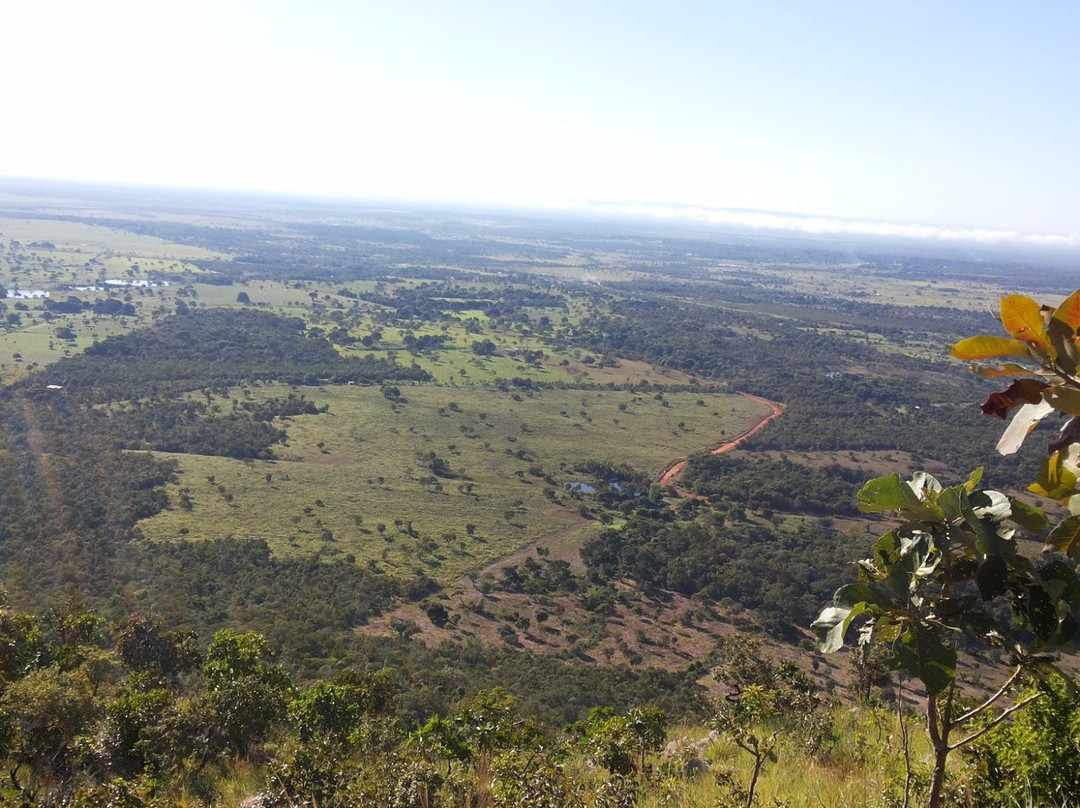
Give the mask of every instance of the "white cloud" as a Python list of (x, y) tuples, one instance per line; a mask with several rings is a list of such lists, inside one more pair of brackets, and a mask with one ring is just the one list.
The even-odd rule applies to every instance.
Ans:
[(651, 204), (597, 203), (588, 206), (596, 212), (670, 219), (681, 219), (723, 225), (731, 225), (755, 229), (789, 231), (817, 235), (853, 235), (906, 238), (942, 241), (963, 241), (981, 243), (1016, 243), (1043, 246), (1080, 247), (1080, 234), (1027, 234), (1014, 230), (948, 228), (914, 223), (888, 223), (759, 211), (728, 210), (704, 207)]

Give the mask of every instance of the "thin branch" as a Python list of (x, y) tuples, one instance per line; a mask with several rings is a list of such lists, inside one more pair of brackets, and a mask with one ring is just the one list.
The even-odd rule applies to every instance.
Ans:
[(953, 726), (958, 726), (975, 717), (988, 708), (995, 702), (1004, 695), (1017, 679), (1024, 669), (1024, 665), (1017, 665), (1017, 667), (997, 692), (992, 695), (984, 702), (953, 721)]
[(911, 785), (913, 773), (910, 755), (910, 750), (907, 725), (903, 715), (903, 681), (902, 672), (898, 672), (897, 714), (903, 747), (905, 767), (904, 796), (902, 808), (909, 808)]
[(1043, 696), (1045, 693), (1039, 692), (1025, 698), (1006, 709), (996, 718), (984, 727), (958, 742), (949, 746), (950, 751), (961, 747), (976, 739), (998, 725), (1013, 713), (1027, 705), (1029, 703)]
[(1077, 379), (1061, 370), (1056, 365), (1052, 365), (1051, 368), (1052, 372), (1064, 382), (1066, 386), (1069, 386), (1075, 389), (1080, 389), (1080, 383)]

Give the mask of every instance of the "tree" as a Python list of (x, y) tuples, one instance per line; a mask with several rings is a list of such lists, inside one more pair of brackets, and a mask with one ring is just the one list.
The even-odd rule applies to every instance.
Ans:
[(659, 707), (653, 706), (645, 708), (634, 708), (627, 713), (627, 726), (637, 745), (639, 772), (644, 772), (646, 757), (649, 753), (658, 750), (663, 744), (666, 737), (667, 721), (665, 714)]
[(760, 642), (735, 634), (725, 640), (718, 650), (724, 660), (715, 672), (716, 677), (730, 689), (725, 698), (716, 702), (713, 722), (719, 730), (729, 735), (737, 746), (753, 758), (753, 766), (745, 797), (746, 808), (754, 805), (757, 782), (766, 762), (776, 762), (782, 736), (813, 730), (813, 718), (819, 704), (816, 687), (807, 675), (790, 662), (776, 665), (761, 655)]
[[(1044, 512), (1001, 492), (979, 487), (983, 470), (977, 469), (964, 484), (946, 488), (921, 471), (905, 482), (896, 473), (869, 481), (857, 495), (860, 509), (868, 513), (897, 512), (902, 522), (877, 540), (872, 558), (859, 562), (860, 582), (842, 586), (814, 624), (824, 653), (840, 649), (850, 626), (858, 619), (860, 646), (876, 640), (889, 650), (891, 668), (920, 680), (927, 690), (926, 725), (933, 752), (933, 771), (927, 803), (933, 808), (941, 804), (948, 754), (973, 742), (1043, 694), (1040, 689), (1017, 698), (1011, 694), (1026, 673), (1044, 677), (1054, 669), (1044, 650), (1076, 643), (1080, 620), (1080, 582), (1074, 566), (1055, 554), (1066, 553), (1074, 562), (1080, 555), (1080, 289), (1054, 309), (1017, 294), (1002, 297), (1001, 322), (1011, 337), (976, 336), (952, 346), (951, 355), (964, 360), (1014, 359), (996, 367), (974, 368), (986, 377), (1023, 376), (1003, 392), (992, 394), (982, 406), (984, 414), (1003, 418), (1018, 408), (997, 446), (1001, 454), (1015, 453), (1028, 433), (1054, 412), (1065, 418), (1057, 439), (1052, 443), (1032, 492), (1061, 500), (1072, 513), (1053, 528)], [(961, 636), (1002, 650), (1010, 671), (995, 693), (968, 711), (959, 709), (956, 677), (957, 638)], [(1044, 539), (1047, 558), (1038, 564), (1019, 553), (1015, 536), (1019, 528)]]
[(1048, 683), (1032, 682), (1025, 686), (1025, 693), (1041, 692), (1040, 696), (1016, 716), (1012, 723), (1000, 725), (971, 744), (968, 757), (974, 772), (972, 791), (978, 804), (1067, 805), (1080, 793), (1080, 701), (1070, 683), (1059, 680)]
[(271, 727), (283, 719), (295, 693), (288, 675), (280, 666), (266, 664), (269, 654), (269, 647), (265, 637), (253, 632), (240, 633), (227, 629), (216, 632), (207, 652), (203, 673), (206, 678), (211, 719), (237, 752), (245, 756), (253, 743), (262, 740)]
[(588, 720), (581, 727), (585, 749), (593, 763), (604, 768), (612, 775), (628, 775), (634, 773), (636, 768), (635, 755), (637, 748), (636, 738), (629, 725), (629, 719), (625, 716), (614, 715), (611, 709), (595, 707), (590, 711)]
[(879, 643), (869, 643), (858, 646), (854, 651), (851, 658), (852, 671), (854, 676), (854, 684), (860, 700), (864, 703), (870, 702), (874, 687), (884, 688), (892, 683), (892, 675), (889, 665), (891, 657), (888, 649)]
[(77, 755), (77, 741), (91, 726), (95, 714), (92, 684), (83, 670), (66, 671), (55, 665), (36, 670), (8, 686), (0, 700), (0, 713), (6, 726), (0, 727), (0, 736), (6, 736), (8, 753), (15, 766), (12, 776), (13, 782), (18, 769), (25, 766), (30, 773), (31, 783), (64, 782), (73, 774)]
[[(0, 683), (20, 678), (32, 670), (49, 662), (51, 652), (38, 620), (30, 614), (16, 612), (0, 607), (0, 646), (4, 651), (0, 656)], [(0, 589), (0, 596), (4, 591)]]
[(496, 353), (497, 347), (490, 339), (485, 339), (481, 341), (473, 341), (471, 347), (472, 352), (476, 355), (485, 357), (492, 356)]
[(166, 631), (158, 620), (134, 615), (118, 628), (115, 644), (117, 653), (124, 665), (130, 670), (149, 674), (160, 680), (169, 677), (175, 678), (182, 673), (196, 668), (199, 660), (196, 644), (197, 637), (194, 631)]

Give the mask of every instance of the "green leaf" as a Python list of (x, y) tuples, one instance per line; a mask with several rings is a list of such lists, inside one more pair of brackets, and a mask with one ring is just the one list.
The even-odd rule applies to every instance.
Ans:
[(901, 495), (903, 503), (899, 511), (906, 519), (920, 521), (941, 521), (944, 517), (944, 510), (935, 502), (943, 489), (935, 477), (925, 472), (916, 472), (910, 481), (901, 483)]
[(1056, 552), (1062, 552), (1077, 560), (1080, 555), (1080, 516), (1073, 515), (1066, 518), (1051, 531), (1047, 537), (1043, 549), (1043, 553)]
[(1000, 523), (1011, 516), (1011, 506), (1009, 498), (1000, 492), (989, 489), (972, 492), (967, 498), (971, 504), (974, 512), (980, 520), (995, 523)]
[(1055, 634), (1058, 628), (1058, 618), (1055, 604), (1049, 595), (1041, 586), (1033, 585), (1028, 587), (1027, 597), (1022, 600), (1026, 625), (1042, 640), (1046, 640)]
[(890, 563), (897, 552), (899, 544), (899, 539), (895, 530), (890, 530), (879, 538), (875, 543), (873, 548), (878, 557), (886, 563)]
[(942, 487), (939, 481), (932, 475), (923, 471), (918, 471), (913, 474), (911, 479), (908, 484), (911, 491), (915, 494), (917, 502), (921, 503), (929, 499), (934, 499), (942, 491)]
[(1048, 645), (1056, 647), (1061, 647), (1071, 645), (1075, 648), (1077, 644), (1078, 636), (1080, 633), (1080, 622), (1071, 614), (1066, 614), (1060, 622), (1057, 630), (1053, 636), (1048, 640)]
[(1009, 517), (1011, 521), (1030, 533), (1040, 536), (1044, 534), (1049, 527), (1049, 519), (1043, 511), (1016, 498), (1010, 498), (1010, 508), (1011, 512)]
[(1073, 567), (1059, 558), (1053, 558), (1040, 565), (1037, 572), (1049, 588), (1049, 583), (1056, 583), (1061, 586), (1054, 596), (1065, 603), (1074, 610), (1080, 609), (1080, 581)]
[(898, 600), (905, 601), (909, 597), (911, 580), (911, 571), (905, 567), (904, 563), (893, 563), (885, 570), (885, 583), (894, 594)]
[(956, 649), (939, 635), (939, 630), (929, 626), (916, 624), (902, 635), (900, 642), (894, 645), (895, 659), (900, 668), (920, 679), (932, 695), (942, 692), (954, 680), (956, 663)]
[(961, 511), (968, 526), (976, 534), (976, 548), (982, 553), (990, 555), (1002, 552), (1003, 543), (1002, 538), (991, 524), (981, 518), (979, 512), (987, 508), (992, 508), (991, 500), (984, 491), (976, 491), (972, 495), (962, 494), (960, 498)]
[(936, 617), (940, 620), (960, 620), (971, 615), (967, 613), (979, 602), (979, 598), (973, 595), (961, 595), (963, 596), (943, 598), (937, 602)]
[(1034, 493), (1053, 499), (1062, 500), (1077, 492), (1078, 479), (1076, 474), (1067, 466), (1065, 453), (1057, 452), (1044, 459), (1039, 475), (1036, 480), (1028, 489)]
[(902, 635), (904, 627), (902, 623), (891, 619), (887, 614), (875, 620), (874, 627), (874, 633), (879, 641), (886, 644), (890, 644), (896, 641)]
[(869, 480), (857, 494), (857, 503), (860, 510), (865, 513), (875, 513), (901, 509), (904, 503), (904, 497), (902, 491), (903, 484), (899, 474), (895, 473)]
[(1068, 374), (1072, 375), (1076, 373), (1078, 356), (1077, 347), (1074, 340), (1075, 329), (1064, 322), (1052, 317), (1047, 325), (1047, 333), (1054, 350), (1057, 365)]
[(832, 653), (843, 646), (846, 633), (853, 619), (867, 611), (867, 603), (858, 603), (852, 608), (832, 606), (826, 607), (811, 625), (811, 629), (819, 635), (819, 650), (823, 653)]
[(834, 595), (833, 601), (840, 606), (852, 608), (862, 601), (886, 608), (892, 606), (892, 600), (873, 586), (866, 582), (859, 582), (841, 586)]
[(1062, 386), (1055, 386), (1047, 389), (1043, 394), (1045, 399), (1057, 410), (1073, 415), (1080, 415), (1080, 390)]
[(954, 520), (961, 515), (960, 510), (960, 497), (964, 490), (963, 486), (954, 486), (944, 490), (939, 496), (937, 502), (938, 507), (942, 510), (944, 520), (950, 522)]
[[(1003, 337), (987, 335), (980, 335), (963, 340), (950, 347), (950, 355), (956, 359), (965, 360), (977, 360), (1013, 356), (1030, 359), (1032, 355), (1027, 343), (1017, 340)], [(1024, 369), (1024, 374), (1032, 371)]]
[(868, 481), (858, 493), (857, 502), (859, 509), (866, 513), (875, 513), (896, 510), (902, 512), (906, 518), (920, 520), (938, 520), (943, 518), (943, 512), (933, 501), (942, 489), (939, 482), (931, 475), (921, 472), (915, 474), (910, 482), (902, 481), (899, 474), (890, 474)]
[(1006, 593), (1007, 587), (1008, 568), (1004, 558), (999, 555), (991, 555), (976, 569), (975, 580), (983, 600), (990, 600)]

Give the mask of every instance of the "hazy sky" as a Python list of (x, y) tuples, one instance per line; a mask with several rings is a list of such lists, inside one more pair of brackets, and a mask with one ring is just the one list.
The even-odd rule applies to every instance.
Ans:
[(565, 0), (228, 1), (48, 2), (8, 2), (0, 12), (4, 115), (0, 130), (0, 174), (374, 197), (571, 204), (601, 200), (751, 208), (854, 219), (1061, 234), (1080, 233), (1080, 4), (1073, 2), (840, 2)]

